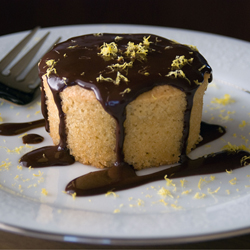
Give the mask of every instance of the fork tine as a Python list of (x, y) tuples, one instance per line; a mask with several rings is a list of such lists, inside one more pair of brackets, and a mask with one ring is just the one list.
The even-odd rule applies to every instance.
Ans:
[(37, 52), (43, 44), (47, 37), (50, 33), (51, 32), (47, 32), (44, 36), (44, 37), (40, 39), (38, 43), (33, 46), (16, 64), (10, 69), (10, 72), (13, 77), (16, 77), (23, 71), (33, 58)]
[[(38, 78), (38, 64), (40, 60), (31, 68), (31, 69), (27, 74), (24, 79), (27, 84), (27, 85), (31, 85), (35, 83)], [(61, 37), (59, 37), (53, 44), (44, 54), (45, 54), (52, 49), (53, 46), (58, 43), (61, 39)], [(35, 88), (38, 86), (32, 86)], [(25, 85), (24, 87), (26, 87)]]
[(0, 65), (0, 72), (2, 72), (10, 63), (18, 54), (29, 41), (37, 31), (40, 27), (36, 27), (20, 42), (1, 60)]

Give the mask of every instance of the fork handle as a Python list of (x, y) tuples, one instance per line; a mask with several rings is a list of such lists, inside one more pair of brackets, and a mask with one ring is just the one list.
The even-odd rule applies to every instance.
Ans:
[(12, 88), (7, 86), (4, 84), (0, 82), (0, 98), (2, 98), (6, 100), (14, 103), (20, 105), (25, 105), (29, 103), (34, 99), (35, 91), (31, 93), (26, 93)]

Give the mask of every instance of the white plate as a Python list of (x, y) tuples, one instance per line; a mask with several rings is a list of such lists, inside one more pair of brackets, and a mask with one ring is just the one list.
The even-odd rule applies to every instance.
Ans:
[[(183, 188), (179, 179), (172, 181), (176, 186), (166, 186), (165, 180), (155, 182), (132, 189), (118, 192), (114, 195), (102, 195), (74, 199), (70, 196), (62, 192), (69, 181), (78, 176), (96, 169), (90, 166), (86, 166), (76, 163), (72, 166), (47, 168), (30, 170), (25, 168), (21, 170), (17, 168), (19, 156), (32, 149), (25, 147), (21, 150), (21, 154), (7, 152), (7, 148), (12, 150), (22, 145), (20, 136), (0, 136), (0, 165), (11, 162), (8, 168), (0, 167), (0, 228), (27, 235), (49, 239), (99, 244), (117, 244), (122, 245), (175, 243), (212, 239), (250, 232), (250, 187), (250, 168), (246, 167), (229, 173), (214, 174), (215, 180), (210, 182), (204, 182), (199, 190), (198, 185), (201, 176), (188, 177)], [(129, 25), (82, 25), (42, 29), (38, 34), (34, 41), (48, 30), (52, 31), (50, 37), (38, 56), (58, 36), (62, 36), (63, 40), (76, 35), (101, 32), (124, 33), (150, 33), (176, 40), (182, 43), (196, 45), (213, 69), (214, 80), (208, 89), (205, 98), (203, 120), (209, 122), (226, 126), (228, 131), (222, 138), (212, 142), (192, 152), (190, 157), (197, 157), (212, 152), (216, 152), (229, 142), (236, 145), (245, 145), (249, 151), (250, 125), (249, 94), (240, 89), (250, 89), (248, 69), (250, 64), (250, 43), (220, 36), (185, 30), (147, 26)], [(0, 115), (4, 122), (19, 122), (36, 120), (41, 118), (39, 99), (26, 107), (18, 107), (3, 101), (0, 107)], [(0, 37), (0, 53), (1, 57), (24, 36), (26, 32)], [(225, 106), (211, 102), (215, 97), (221, 98), (228, 93), (235, 102)], [(44, 142), (35, 147), (52, 145), (52, 141), (43, 128), (30, 131), (45, 136)], [(162, 186), (171, 191), (173, 197), (163, 197), (157, 193)], [(195, 199), (194, 195), (199, 192), (207, 195), (202, 199)], [(238, 182), (234, 185), (228, 182), (236, 177)], [(41, 193), (43, 187), (48, 191), (47, 197)], [(207, 189), (214, 191), (220, 187), (217, 193), (210, 194)], [(241, 128), (242, 120), (246, 121), (246, 125)], [(140, 171), (141, 175), (153, 170)], [(181, 193), (187, 190), (191, 190), (187, 195)], [(211, 175), (203, 176), (209, 181)], [(42, 175), (38, 177), (40, 169)]]

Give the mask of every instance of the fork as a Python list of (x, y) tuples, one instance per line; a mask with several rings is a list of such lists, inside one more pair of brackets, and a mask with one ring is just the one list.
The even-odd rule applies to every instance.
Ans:
[[(12, 62), (31, 39), (40, 27), (36, 27), (3, 58), (0, 62), (0, 98), (4, 99), (13, 103), (20, 105), (25, 105), (29, 103), (36, 97), (39, 92), (39, 86), (38, 65), (37, 67), (38, 62), (32, 66), (32, 67), (26, 75), (25, 78), (19, 79), (18, 78), (24, 71), (36, 54), (45, 41), (50, 33), (49, 31), (12, 67), (7, 75), (3, 74), (3, 72)], [(61, 38), (59, 37), (53, 44), (57, 43)], [(49, 50), (52, 48), (50, 46)]]

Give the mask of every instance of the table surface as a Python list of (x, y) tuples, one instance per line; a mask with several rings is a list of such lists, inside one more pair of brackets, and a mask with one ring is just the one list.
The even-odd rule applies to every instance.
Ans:
[[(250, 1), (246, 0), (232, 1), (232, 0), (225, 1), (209, 0), (204, 1), (196, 0), (179, 0), (173, 1), (149, 0), (145, 1), (137, 0), (123, 0), (122, 5), (115, 0), (104, 1), (94, 0), (89, 1), (75, 0), (68, 1), (64, 0), (59, 1), (57, 0), (44, 1), (40, 0), (10, 0), (1, 2), (1, 8), (0, 23), (4, 24), (0, 30), (0, 35), (3, 35), (25, 30), (31, 29), (36, 26), (46, 27), (76, 24), (105, 23), (114, 23), (137, 24), (153, 25), (178, 28), (208, 32), (242, 39), (250, 42), (250, 20), (249, 15)], [(126, 247), (116, 246), (99, 246), (65, 242), (60, 242), (40, 239), (14, 234), (10, 232), (0, 231), (0, 249), (99, 249), (139, 249), (143, 247), (136, 246)], [(193, 243), (158, 246), (144, 246), (143, 248), (150, 249), (239, 249), (246, 249), (250, 248), (250, 234), (230, 238), (210, 241)]]
[(77, 243), (63, 242), (39, 239), (10, 233), (11, 232), (0, 231), (0, 249), (250, 249), (250, 234), (245, 235), (226, 239), (215, 240), (211, 241), (200, 242), (194, 243), (182, 244), (151, 246), (107, 246), (89, 245)]

